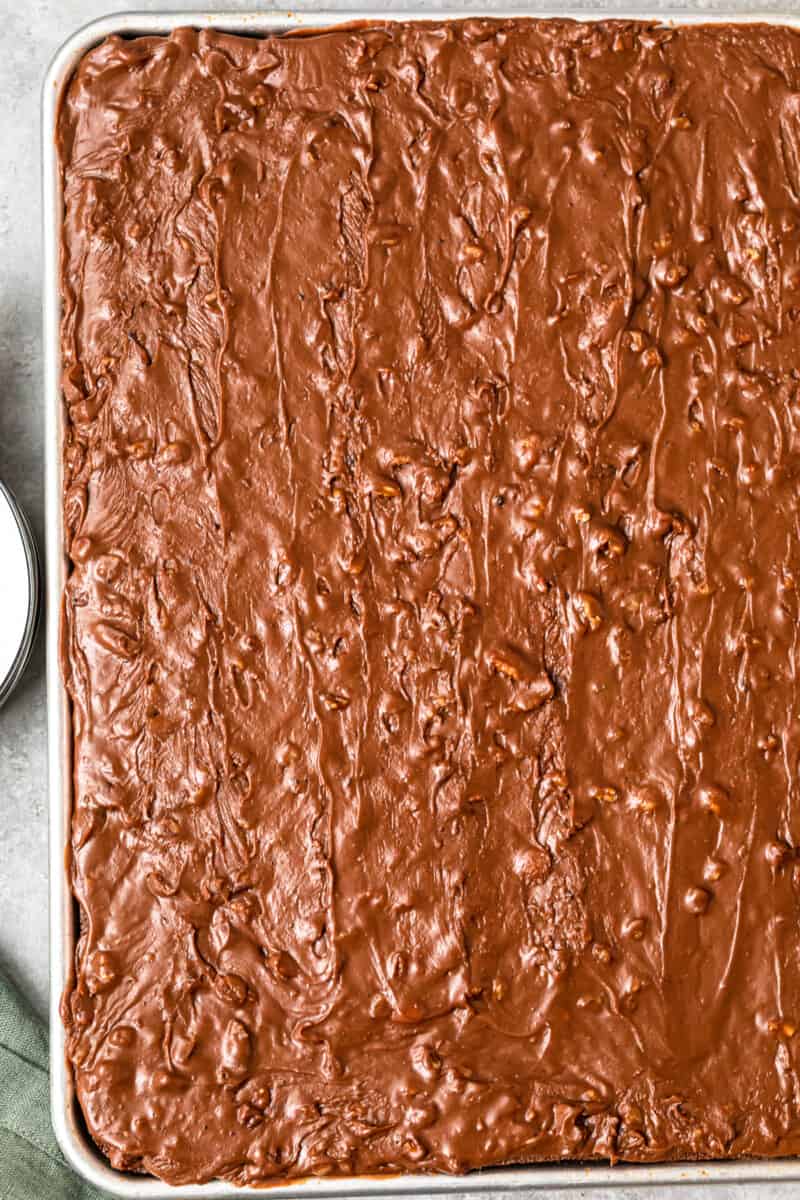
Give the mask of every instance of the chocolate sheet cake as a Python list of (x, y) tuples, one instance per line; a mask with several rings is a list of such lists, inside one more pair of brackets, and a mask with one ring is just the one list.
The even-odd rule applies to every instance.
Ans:
[(800, 1148), (800, 864), (798, 635), (800, 410), (800, 35), (783, 27), (473, 19), (457, 23), (361, 25), (299, 37), (243, 38), (182, 29), (167, 37), (107, 40), (82, 59), (62, 102), (64, 506), (69, 575), (64, 604), (63, 665), (73, 709), (74, 785), (70, 873), (81, 920), (74, 979), (64, 1001), (69, 1057), (88, 1130), (114, 1165), (179, 1183), (220, 1177), (244, 1184), (312, 1174), (446, 1171), (551, 1159), (648, 1161), (796, 1154)]

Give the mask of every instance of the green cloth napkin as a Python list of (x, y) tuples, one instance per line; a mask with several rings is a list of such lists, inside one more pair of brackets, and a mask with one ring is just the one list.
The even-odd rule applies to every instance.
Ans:
[(48, 1042), (45, 1028), (30, 1011), (12, 984), (0, 972), (0, 1199), (5, 1200), (100, 1200), (108, 1195), (82, 1181), (68, 1166), (60, 1152), (51, 1126), (49, 1097)]

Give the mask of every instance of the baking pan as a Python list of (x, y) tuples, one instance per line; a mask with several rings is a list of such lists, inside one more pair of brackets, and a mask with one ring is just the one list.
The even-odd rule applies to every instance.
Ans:
[[(63, 549), (61, 448), (63, 417), (60, 383), (59, 311), (59, 254), (62, 205), (55, 135), (58, 100), (82, 55), (109, 35), (168, 34), (177, 27), (213, 28), (239, 35), (264, 35), (366, 20), (439, 20), (485, 14), (479, 10), (463, 11), (378, 11), (222, 13), (206, 12), (115, 14), (89, 24), (71, 36), (59, 50), (46, 73), (43, 92), (44, 316), (46, 473), (47, 661), (50, 830), (50, 966), (51, 1107), (55, 1132), (65, 1156), (78, 1173), (95, 1186), (121, 1198), (265, 1196), (265, 1188), (237, 1187), (221, 1182), (173, 1187), (152, 1177), (114, 1171), (94, 1145), (83, 1124), (65, 1057), (65, 1039), (59, 1004), (72, 972), (76, 935), (76, 914), (64, 864), (71, 805), (71, 758), (70, 713), (59, 664), (60, 617), (66, 565)], [(429, 1175), (389, 1175), (382, 1177), (312, 1178), (268, 1187), (272, 1200), (303, 1196), (336, 1197), (483, 1192), (493, 1189), (543, 1191), (561, 1188), (717, 1183), (800, 1182), (800, 1159), (783, 1159), (646, 1165), (544, 1164), (488, 1169), (461, 1176)], [(673, 8), (659, 11), (644, 6), (640, 9), (550, 9), (490, 10), (490, 16), (569, 16), (584, 20), (619, 18), (654, 20), (666, 23), (763, 22), (800, 26), (800, 15), (772, 10)]]

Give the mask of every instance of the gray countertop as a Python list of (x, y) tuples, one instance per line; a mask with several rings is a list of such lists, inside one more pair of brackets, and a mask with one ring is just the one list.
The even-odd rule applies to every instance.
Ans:
[[(0, 478), (14, 491), (30, 517), (40, 545), (43, 537), (43, 420), (42, 397), (39, 89), (44, 70), (55, 50), (71, 31), (114, 7), (113, 0), (32, 0), (24, 5), (15, 0), (0, 0)], [(47, 916), (47, 824), (44, 679), (44, 651), (40, 636), (30, 668), (18, 690), (0, 713), (0, 798), (5, 811), (0, 831), (0, 962), (39, 1014), (46, 1014), (48, 971)], [(603, 1200), (622, 1196), (647, 1200), (697, 1196), (699, 1187), (645, 1188), (611, 1192), (588, 1188), (572, 1194)], [(756, 1200), (775, 1200), (797, 1194), (797, 1185), (766, 1185), (716, 1188), (714, 1194)], [(199, 6), (180, 0), (167, 4), (131, 0), (130, 7), (153, 11), (167, 7), (174, 11)], [(215, 12), (258, 7), (251, 2), (227, 2), (215, 5)], [(460, 0), (459, 8), (500, 8), (489, 0), (479, 5)], [(326, 9), (354, 7), (350, 4), (329, 0)], [(443, 5), (429, 3), (422, 7), (429, 12)], [(0, 1161), (0, 1196), (3, 1192), (3, 1165)], [(411, 6), (387, 2), (383, 9)], [(308, 2), (306, 9), (322, 7)]]

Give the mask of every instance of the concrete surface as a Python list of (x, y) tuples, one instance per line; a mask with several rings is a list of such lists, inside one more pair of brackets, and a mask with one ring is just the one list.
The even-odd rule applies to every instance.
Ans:
[[(39, 89), (44, 69), (58, 46), (72, 30), (116, 7), (113, 0), (0, 0), (0, 476), (25, 506), (41, 545), (43, 530), (43, 454), (42, 355), (40, 325), (41, 285)], [(40, 636), (30, 668), (17, 692), (0, 712), (0, 963), (41, 1015), (46, 1013), (48, 965), (47, 926), (47, 820), (45, 739), (44, 652)], [(592, 1200), (667, 1200), (667, 1196), (685, 1200), (711, 1188), (584, 1190), (572, 1194)], [(714, 1196), (729, 1196), (734, 1200), (785, 1200), (800, 1192), (800, 1184), (713, 1188)], [(130, 8), (185, 10), (198, 6), (179, 0), (165, 4), (131, 0)], [(226, 0), (213, 6), (217, 12), (256, 8), (252, 0)], [(500, 9), (491, 1), (454, 0), (460, 8)], [(354, 7), (355, 1), (328, 0), (327, 9)], [(444, 7), (438, 2), (419, 6), (427, 12)], [(384, 9), (407, 7), (389, 0)], [(769, 6), (762, 0), (756, 6), (761, 13)], [(636, 2), (618, 5), (630, 12)], [(307, 1), (305, 9), (323, 7)], [(774, 7), (786, 12), (788, 3)]]

